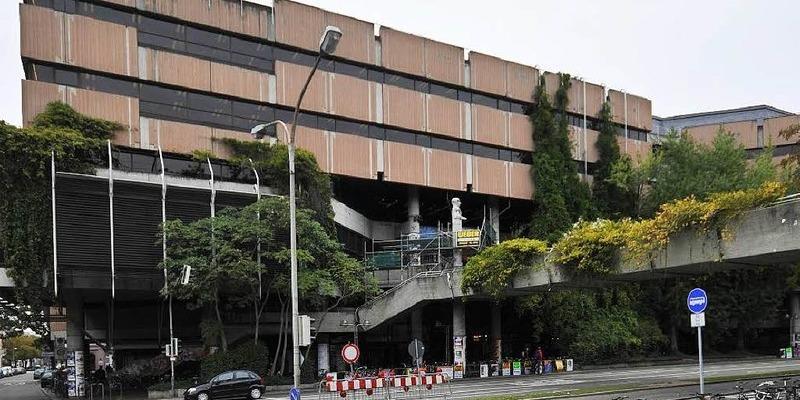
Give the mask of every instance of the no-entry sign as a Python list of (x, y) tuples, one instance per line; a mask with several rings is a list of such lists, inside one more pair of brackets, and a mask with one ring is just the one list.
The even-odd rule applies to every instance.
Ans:
[(360, 350), (357, 345), (349, 343), (343, 347), (341, 351), (341, 355), (344, 361), (349, 364), (353, 364), (357, 362), (360, 357)]

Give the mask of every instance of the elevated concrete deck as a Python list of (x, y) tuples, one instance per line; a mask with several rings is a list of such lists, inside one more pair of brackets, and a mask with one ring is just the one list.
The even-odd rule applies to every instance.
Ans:
[[(553, 264), (545, 260), (543, 268), (521, 274), (514, 279), (508, 290), (509, 295), (520, 295), (563, 288), (595, 287), (623, 282), (647, 280), (667, 276), (690, 276), (730, 269), (789, 264), (800, 261), (800, 198), (794, 198), (766, 207), (753, 210), (730, 224), (735, 235), (728, 240), (719, 239), (717, 231), (700, 233), (695, 230), (690, 230), (672, 237), (668, 246), (657, 253), (652, 262), (642, 265), (620, 262), (618, 273), (610, 276), (582, 277), (573, 276), (562, 266)], [(369, 330), (422, 303), (431, 301), (480, 296), (472, 293), (462, 293), (461, 288), (461, 270), (453, 270), (448, 272), (417, 275), (356, 310), (359, 322), (370, 321), (364, 329)], [(339, 326), (339, 321), (344, 319), (352, 321), (353, 313), (329, 313), (320, 327), (320, 332), (348, 332), (353, 329)]]

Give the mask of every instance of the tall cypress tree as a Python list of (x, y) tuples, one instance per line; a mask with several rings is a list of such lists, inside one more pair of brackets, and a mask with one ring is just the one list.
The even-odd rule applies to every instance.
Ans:
[(628, 216), (634, 213), (635, 196), (632, 192), (611, 181), (614, 164), (619, 163), (621, 158), (619, 145), (616, 138), (616, 128), (611, 121), (611, 106), (606, 100), (603, 104), (598, 116), (600, 122), (598, 139), (596, 145), (598, 152), (598, 160), (596, 164), (592, 189), (592, 195), (595, 206), (603, 217), (615, 217)]
[(552, 104), (546, 91), (544, 77), (540, 78), (540, 83), (535, 90), (534, 97), (536, 104), (530, 111), (529, 116), (532, 122), (534, 147), (531, 173), (535, 189), (533, 199), (533, 214), (529, 231), (531, 236), (543, 240), (554, 242), (578, 219), (593, 216), (593, 211), (588, 186), (580, 181), (575, 163), (572, 158), (570, 141), (568, 133), (568, 118), (566, 110), (569, 101), (567, 93), (571, 85), (570, 76), (566, 74), (559, 74), (559, 87), (554, 96), (554, 104)]

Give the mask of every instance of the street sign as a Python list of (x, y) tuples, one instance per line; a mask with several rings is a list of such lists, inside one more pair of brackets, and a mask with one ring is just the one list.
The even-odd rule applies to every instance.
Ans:
[(408, 345), (408, 352), (411, 357), (416, 361), (421, 360), (423, 356), (425, 351), (425, 347), (422, 341), (418, 340), (419, 339), (415, 339)]
[(700, 387), (700, 393), (705, 393), (704, 388), (704, 376), (702, 344), (702, 327), (705, 326), (705, 312), (708, 302), (706, 292), (700, 288), (694, 288), (689, 293), (687, 297), (687, 306), (689, 311), (693, 313), (690, 318), (691, 326), (697, 328), (698, 348), (699, 373)]
[(706, 309), (707, 305), (707, 297), (706, 293), (703, 289), (699, 288), (693, 288), (689, 293), (687, 297), (687, 305), (690, 311), (695, 314), (699, 313), (703, 313)]
[(358, 346), (354, 344), (349, 343), (343, 347), (341, 351), (341, 355), (344, 361), (349, 364), (353, 364), (357, 362), (360, 357), (360, 350)]
[(696, 314), (691, 314), (690, 317), (691, 328), (700, 327), (704, 327), (705, 325), (705, 314), (703, 313), (698, 313)]
[(291, 388), (289, 392), (289, 396), (290, 400), (300, 400), (301, 398), (301, 396), (299, 388), (294, 387), (292, 388)]

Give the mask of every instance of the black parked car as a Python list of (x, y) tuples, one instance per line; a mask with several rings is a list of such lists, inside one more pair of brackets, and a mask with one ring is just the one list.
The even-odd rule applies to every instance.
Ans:
[(184, 400), (210, 400), (233, 399), (256, 399), (260, 398), (265, 389), (262, 378), (253, 372), (245, 370), (233, 370), (224, 372), (211, 379), (208, 383), (201, 384), (190, 388), (184, 393)]

